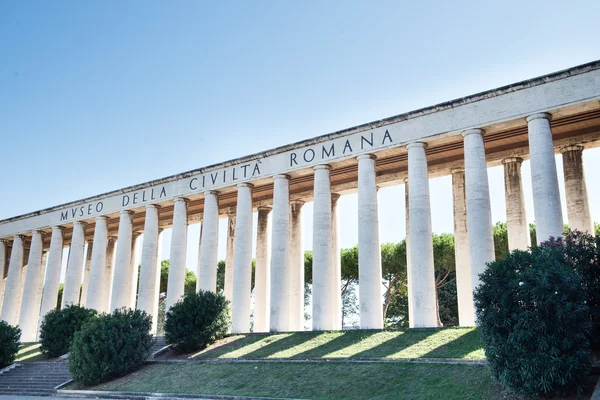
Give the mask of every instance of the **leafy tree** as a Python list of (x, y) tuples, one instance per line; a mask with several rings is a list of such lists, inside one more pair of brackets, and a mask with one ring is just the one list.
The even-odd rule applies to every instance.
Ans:
[(18, 352), (20, 344), (21, 331), (18, 326), (11, 326), (4, 321), (0, 320), (0, 369), (4, 368), (12, 364), (14, 361)]
[(508, 238), (508, 233), (507, 226), (505, 222), (497, 222), (493, 228), (493, 236), (495, 252), (495, 259), (503, 259), (509, 251)]
[[(442, 288), (455, 281), (456, 277), (453, 273), (456, 269), (455, 260), (455, 254), (454, 237), (452, 234), (445, 233), (438, 235), (433, 233), (433, 245), (435, 278), (437, 319), (439, 327), (443, 326), (444, 322), (440, 317), (439, 300), (439, 290)], [(456, 319), (458, 316), (456, 313)]]
[[(226, 260), (219, 260), (217, 266), (217, 293), (224, 292), (225, 272), (226, 264)], [(256, 260), (252, 259), (251, 287), (252, 291), (254, 289), (255, 281), (255, 276)]]
[[(356, 295), (356, 284), (352, 284), (348, 286), (347, 285), (342, 295), (342, 327), (346, 326), (351, 318), (353, 316), (357, 315), (359, 311), (358, 303), (358, 299)], [(356, 324), (351, 325), (355, 326)]]
[[(168, 287), (168, 277), (170, 265), (170, 260), (162, 260), (161, 263), (160, 286), (160, 293), (167, 293)], [(191, 271), (186, 269), (186, 274), (184, 284), (184, 293), (194, 293), (196, 290), (196, 278), (195, 273)]]
[(388, 243), (381, 244), (381, 253), (382, 273), (383, 283), (385, 290), (384, 295), (383, 316), (385, 321), (388, 317), (388, 309), (393, 298), (402, 290), (406, 288), (407, 277), (406, 264), (406, 242), (404, 241), (398, 244)]
[(96, 315), (96, 311), (75, 305), (69, 305), (62, 309), (50, 310), (44, 317), (40, 329), (41, 352), (48, 353), (51, 357), (57, 357), (68, 353), (75, 334), (85, 323)]
[(60, 283), (62, 284), (59, 285), (57, 302), (56, 309), (59, 310), (60, 310), (62, 302), (63, 293), (64, 289), (64, 284)]

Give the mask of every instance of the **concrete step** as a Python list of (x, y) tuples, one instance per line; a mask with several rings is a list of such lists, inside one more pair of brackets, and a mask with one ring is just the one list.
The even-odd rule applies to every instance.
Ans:
[(34, 362), (20, 364), (0, 375), (0, 395), (17, 395), (21, 396), (30, 395), (48, 395), (54, 393), (54, 388), (70, 380), (71, 376), (68, 370), (68, 364), (63, 362)]

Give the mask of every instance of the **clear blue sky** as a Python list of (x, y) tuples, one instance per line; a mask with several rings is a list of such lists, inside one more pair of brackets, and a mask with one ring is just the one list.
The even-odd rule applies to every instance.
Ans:
[[(6, 1), (0, 2), (0, 156), (3, 168), (0, 202), (0, 219), (9, 217), (234, 158), (566, 68), (600, 58), (598, 31), (599, 1), (585, 1), (420, 2), (360, 2), (348, 1), (306, 2), (93, 1)], [(381, 241), (397, 241), (404, 237), (403, 187), (381, 190)], [(451, 196), (449, 178), (431, 180), (434, 231), (452, 231)], [(501, 169), (491, 169), (494, 220), (505, 220)], [(352, 217), (343, 219), (342, 247), (356, 244), (356, 222)], [(593, 219), (600, 220), (599, 191), (588, 173)], [(305, 216), (305, 247), (311, 248), (311, 206), (307, 205)], [(600, 169), (597, 150), (585, 152), (586, 168)], [(355, 195), (342, 199), (342, 212), (349, 213), (356, 207)], [(531, 204), (528, 218), (533, 219)]]

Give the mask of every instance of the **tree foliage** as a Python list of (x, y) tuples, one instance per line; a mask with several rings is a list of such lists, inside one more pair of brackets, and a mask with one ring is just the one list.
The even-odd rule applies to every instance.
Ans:
[(69, 358), (69, 369), (75, 381), (88, 385), (92, 385), (107, 381), (130, 373), (141, 367), (148, 357), (153, 341), (150, 331), (152, 324), (151, 317), (141, 310), (121, 310), (117, 309), (111, 314), (103, 314), (86, 322), (80, 330), (76, 331)]
[(0, 369), (4, 368), (12, 364), (14, 361), (18, 352), (20, 344), (21, 331), (18, 326), (11, 326), (4, 321), (0, 320)]
[(52, 357), (58, 357), (69, 352), (75, 333), (80, 330), (85, 323), (96, 315), (96, 311), (75, 305), (70, 305), (60, 310), (51, 310), (43, 318), (40, 329), (40, 340), (41, 344), (40, 349), (42, 352), (47, 353)]

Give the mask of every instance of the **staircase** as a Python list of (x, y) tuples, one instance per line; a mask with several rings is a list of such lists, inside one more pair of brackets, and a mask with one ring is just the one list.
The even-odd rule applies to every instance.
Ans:
[(165, 339), (164, 336), (159, 336), (155, 337), (155, 342), (152, 347), (150, 351), (150, 355), (149, 359), (152, 359), (154, 354), (165, 347), (169, 345), (168, 344)]
[(4, 370), (0, 375), (0, 395), (50, 395), (54, 392), (54, 388), (70, 380), (71, 376), (68, 370), (68, 362), (29, 362), (21, 364), (14, 364), (14, 368)]

